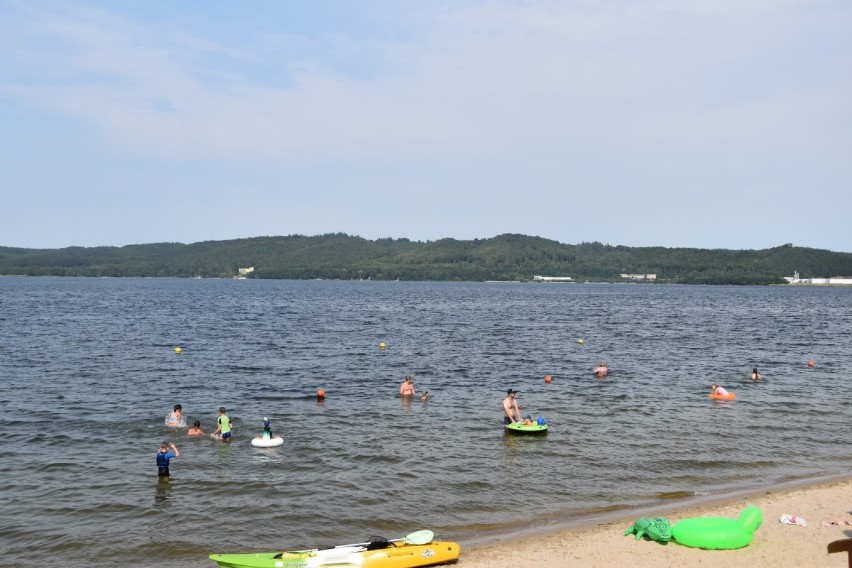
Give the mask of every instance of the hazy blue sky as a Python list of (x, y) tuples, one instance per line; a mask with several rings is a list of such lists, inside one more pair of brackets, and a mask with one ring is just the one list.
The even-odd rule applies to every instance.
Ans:
[(217, 240), (256, 236), (342, 232), (367, 238), (402, 237), (419, 240), (488, 238), (505, 232), (536, 235), (566, 243), (598, 241), (615, 245), (755, 249), (790, 243), (852, 253), (852, 1), (838, 0), (387, 1), (0, 1), (0, 187), (2, 191), (0, 246), (44, 248)]

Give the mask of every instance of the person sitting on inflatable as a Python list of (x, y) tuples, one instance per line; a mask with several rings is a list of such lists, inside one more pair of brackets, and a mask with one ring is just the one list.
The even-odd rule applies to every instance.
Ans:
[(718, 400), (723, 401), (732, 401), (736, 399), (735, 393), (730, 392), (714, 383), (710, 386), (713, 391), (710, 395), (708, 395), (710, 399)]
[(263, 418), (263, 432), (262, 436), (254, 437), (251, 444), (258, 447), (269, 447), (283, 444), (283, 440), (280, 436), (276, 436), (272, 433), (270, 420), (266, 417)]
[(730, 393), (724, 388), (713, 383), (712, 385), (711, 383), (711, 389), (713, 389), (713, 394), (717, 395), (718, 396), (725, 397), (730, 396)]

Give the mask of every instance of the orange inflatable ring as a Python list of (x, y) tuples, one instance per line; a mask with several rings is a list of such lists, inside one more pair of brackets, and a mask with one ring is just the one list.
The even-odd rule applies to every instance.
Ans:
[(708, 395), (710, 399), (727, 401), (731, 401), (736, 399), (734, 392), (730, 392), (726, 395), (720, 395), (713, 393)]

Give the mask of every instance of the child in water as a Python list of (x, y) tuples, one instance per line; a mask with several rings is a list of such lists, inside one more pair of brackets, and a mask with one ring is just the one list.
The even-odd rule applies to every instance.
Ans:
[(229, 442), (232, 436), (230, 418), (226, 415), (226, 411), (225, 407), (220, 407), (219, 410), (218, 425), (216, 431), (210, 436), (213, 438), (219, 440)]
[(174, 444), (166, 441), (161, 443), (160, 448), (156, 456), (156, 460), (158, 468), (158, 477), (170, 477), (169, 468), (170, 459), (179, 457), (180, 453)]
[(173, 410), (166, 418), (166, 426), (179, 427), (185, 426), (185, 419), (182, 414), (182, 405), (178, 404), (174, 405)]
[(200, 421), (195, 419), (193, 426), (188, 430), (187, 435), (190, 436), (199, 436), (204, 434), (201, 428)]
[(724, 388), (714, 383), (710, 385), (712, 390), (713, 390), (713, 394), (717, 395), (718, 396), (729, 396), (729, 392)]
[(263, 418), (263, 434), (252, 439), (252, 445), (259, 447), (270, 447), (279, 445), (283, 443), (283, 439), (278, 435), (273, 435), (271, 428), (271, 421), (266, 417)]

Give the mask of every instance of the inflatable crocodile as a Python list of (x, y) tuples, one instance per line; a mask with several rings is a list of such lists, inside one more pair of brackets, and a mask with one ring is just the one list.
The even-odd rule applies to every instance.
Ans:
[(662, 543), (668, 543), (672, 538), (672, 527), (668, 519), (662, 518), (638, 518), (632, 526), (625, 531), (624, 535), (635, 533), (637, 541), (644, 536), (648, 536), (652, 540)]

